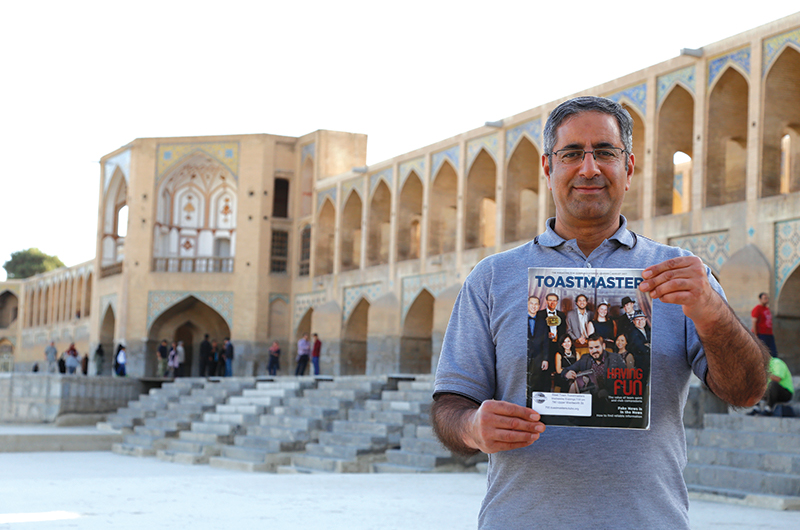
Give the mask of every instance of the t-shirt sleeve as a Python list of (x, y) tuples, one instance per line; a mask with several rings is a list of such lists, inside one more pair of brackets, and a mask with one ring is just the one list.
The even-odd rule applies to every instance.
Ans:
[(455, 302), (445, 334), (436, 374), (434, 395), (441, 393), (451, 393), (460, 394), (479, 402), (493, 398), (495, 391), (495, 362), (496, 356), (494, 339), (490, 324), (492, 300), (490, 294), (490, 276), (484, 272), (482, 267), (476, 267), (463, 285)]

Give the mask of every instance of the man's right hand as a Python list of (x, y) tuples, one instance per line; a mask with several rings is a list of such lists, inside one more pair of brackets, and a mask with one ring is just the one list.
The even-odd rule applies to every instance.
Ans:
[(479, 408), (474, 410), (465, 418), (464, 443), (469, 447), (489, 454), (501, 451), (527, 447), (537, 440), (545, 429), (545, 425), (540, 422), (540, 415), (531, 409), (507, 402), (501, 401), (489, 400), (483, 402)]

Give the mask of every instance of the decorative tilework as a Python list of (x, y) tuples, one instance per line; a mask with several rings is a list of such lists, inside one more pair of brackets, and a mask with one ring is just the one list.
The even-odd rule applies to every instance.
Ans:
[(104, 318), (107, 307), (110, 306), (114, 314), (117, 319), (119, 318), (119, 314), (117, 308), (117, 294), (116, 293), (112, 294), (106, 295), (100, 298), (100, 311), (101, 319)]
[(693, 94), (695, 94), (695, 66), (693, 65), (687, 67), (670, 73), (657, 78), (657, 100), (656, 105), (658, 108), (674, 84), (679, 83)]
[(509, 159), (512, 155), (520, 139), (524, 134), (541, 152), (542, 120), (540, 118), (524, 123), (506, 131), (506, 158)]
[(326, 198), (326, 197), (330, 197), (332, 203), (335, 207), (337, 192), (336, 188), (334, 187), (317, 193), (317, 198), (318, 204), (317, 209), (319, 210), (322, 206)]
[(748, 230), (748, 236), (752, 238), (755, 234), (755, 229), (752, 227), (751, 226)]
[(800, 219), (778, 222), (775, 225), (775, 260), (774, 264), (775, 276), (775, 292), (777, 296), (784, 284), (800, 262)]
[(294, 315), (294, 329), (296, 330), (299, 323), (308, 310), (308, 309), (326, 302), (327, 298), (325, 291), (315, 291), (313, 292), (295, 294)]
[(498, 132), (476, 139), (472, 140), (467, 143), (467, 169), (468, 171), (481, 149), (484, 149), (496, 159), (498, 146), (499, 136)]
[(628, 88), (614, 94), (607, 96), (607, 98), (621, 104), (623, 98), (633, 106), (644, 116), (646, 116), (646, 107), (647, 87), (646, 83), (642, 83), (642, 84)]
[(152, 324), (160, 315), (179, 302), (190, 297), (194, 297), (208, 305), (220, 314), (231, 328), (233, 325), (233, 308), (234, 296), (233, 292), (223, 291), (212, 291), (208, 292), (198, 291), (148, 291), (147, 318), (147, 329), (149, 330)]
[(363, 189), (364, 185), (364, 180), (360, 176), (359, 178), (350, 180), (342, 183), (342, 191), (343, 197), (348, 198), (350, 190), (355, 190), (363, 201), (364, 195)]
[(343, 296), (344, 300), (342, 318), (345, 323), (354, 309), (358, 301), (363, 297), (369, 302), (372, 302), (383, 293), (383, 282), (374, 282), (355, 286), (345, 287), (343, 291)]
[(763, 57), (762, 76), (766, 74), (770, 66), (787, 45), (792, 44), (800, 51), (800, 29), (797, 29), (771, 38), (764, 41), (763, 46)]
[(425, 288), (435, 297), (448, 287), (447, 282), (447, 272), (439, 272), (437, 273), (427, 274), (405, 277), (402, 280), (402, 319), (404, 321), (408, 311), (420, 292)]
[(370, 195), (374, 192), (380, 180), (383, 180), (391, 191), (392, 187), (393, 175), (393, 168), (388, 168), (378, 173), (374, 174), (370, 176)]
[(130, 182), (130, 170), (131, 152), (129, 149), (107, 160), (104, 167), (104, 192), (108, 189), (111, 179), (117, 167), (120, 169), (128, 185)]
[(175, 144), (159, 144), (157, 152), (157, 180), (161, 178), (168, 170), (177, 165), (189, 156), (195, 152), (202, 152), (210, 156), (230, 170), (234, 176), (238, 181), (239, 147), (239, 142), (228, 142), (224, 143), (197, 143)]
[(280, 293), (270, 293), (269, 298), (269, 304), (272, 304), (273, 301), (278, 300), (283, 300), (287, 305), (290, 304), (290, 299), (288, 294)]
[(420, 180), (424, 179), (424, 158), (421, 157), (410, 161), (401, 163), (399, 167), (400, 186), (401, 188), (412, 171), (416, 173)]
[(708, 87), (711, 87), (714, 82), (729, 64), (734, 64), (738, 66), (749, 76), (750, 72), (750, 48), (746, 47), (737, 51), (716, 57), (710, 60), (708, 68)]
[(307, 144), (302, 147), (301, 154), (301, 165), (304, 163), (307, 157), (311, 157), (313, 161), (315, 158), (315, 143), (310, 143), (312, 144)]
[(459, 166), (459, 146), (454, 146), (446, 150), (435, 153), (432, 156), (431, 178), (434, 179), (445, 160), (449, 160), (453, 167), (457, 173)]
[(701, 235), (673, 238), (668, 242), (672, 245), (680, 247), (693, 253), (702, 259), (715, 273), (719, 274), (721, 268), (730, 257), (730, 244), (728, 231), (720, 231), (722, 232), (709, 233)]

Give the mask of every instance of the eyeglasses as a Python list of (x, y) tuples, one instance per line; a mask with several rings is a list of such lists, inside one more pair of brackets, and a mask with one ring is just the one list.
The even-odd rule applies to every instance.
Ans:
[(604, 147), (602, 148), (597, 148), (592, 151), (586, 151), (582, 149), (566, 148), (550, 153), (546, 153), (548, 156), (555, 155), (560, 163), (566, 165), (575, 165), (583, 162), (586, 154), (591, 154), (596, 162), (600, 164), (613, 164), (622, 159), (623, 159), (623, 153), (629, 153), (624, 149), (616, 147)]

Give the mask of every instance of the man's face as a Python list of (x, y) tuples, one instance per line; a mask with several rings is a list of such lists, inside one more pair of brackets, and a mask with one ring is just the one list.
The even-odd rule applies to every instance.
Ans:
[(599, 340), (591, 340), (588, 342), (589, 352), (590, 354), (595, 361), (599, 361), (603, 351), (603, 341)]
[(528, 312), (530, 316), (535, 316), (539, 309), (539, 305), (540, 303), (538, 298), (534, 297), (530, 297), (528, 301)]
[[(556, 208), (557, 222), (572, 228), (590, 225), (617, 222), (625, 193), (630, 188), (634, 165), (634, 156), (623, 152), (621, 158), (612, 164), (599, 164), (591, 154), (586, 154), (582, 162), (574, 165), (565, 165), (554, 156), (543, 155), (542, 161), (549, 188), (552, 192)], [(553, 152), (566, 148), (582, 149), (588, 151), (604, 147), (624, 148), (616, 119), (608, 114), (592, 111), (588, 111), (568, 117), (558, 128), (556, 134), (557, 141), (553, 148)]]
[(769, 296), (765, 294), (759, 298), (761, 304), (765, 306), (769, 303)]
[(646, 324), (646, 318), (644, 317), (636, 317), (634, 320), (634, 325), (639, 329), (644, 329)]
[(633, 313), (634, 305), (635, 305), (634, 302), (627, 302), (624, 307), (624, 311), (629, 314)]
[(582, 310), (586, 308), (587, 304), (587, 300), (585, 297), (581, 296), (577, 298), (576, 303), (577, 307)]
[(547, 296), (546, 300), (548, 309), (552, 311), (555, 310), (558, 302), (558, 298), (555, 296)]

